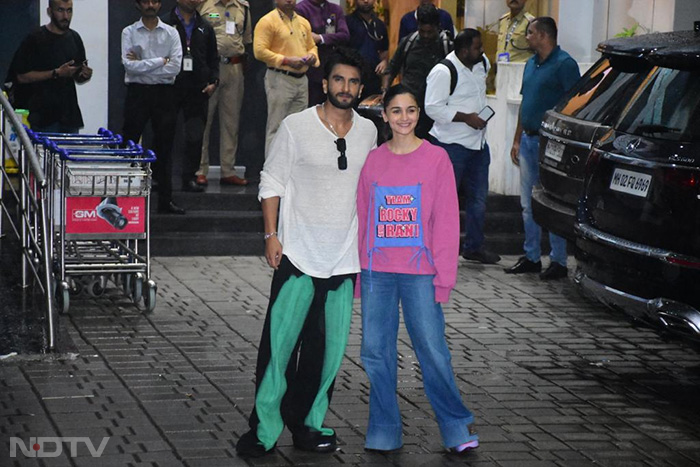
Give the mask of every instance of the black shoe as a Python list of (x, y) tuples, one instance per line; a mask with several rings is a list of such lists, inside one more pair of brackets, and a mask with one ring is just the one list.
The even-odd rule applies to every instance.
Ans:
[(188, 182), (183, 183), (182, 187), (182, 191), (187, 192), (193, 192), (200, 193), (205, 191), (205, 190), (204, 186), (197, 184), (195, 180), (191, 180)]
[(272, 449), (266, 450), (262, 444), (258, 439), (254, 431), (250, 430), (243, 435), (238, 441), (236, 445), (236, 451), (238, 456), (243, 457), (256, 458), (264, 456), (270, 453), (274, 450), (274, 445)]
[(165, 214), (172, 214), (183, 215), (186, 213), (185, 210), (176, 205), (174, 202), (170, 201), (170, 202), (164, 205), (158, 205), (158, 213)]
[(296, 448), (305, 451), (320, 453), (328, 453), (335, 452), (337, 447), (336, 434), (328, 435), (323, 435), (321, 432), (308, 430), (309, 431), (300, 431), (293, 433), (293, 443)]
[(556, 262), (552, 262), (546, 270), (540, 274), (540, 280), (552, 280), (561, 279), (567, 277), (568, 271), (566, 267)]
[(494, 264), (498, 263), (502, 259), (499, 255), (484, 249), (473, 251), (464, 251), (461, 256), (466, 260), (479, 262), (483, 264)]
[(507, 274), (536, 273), (538, 273), (541, 271), (542, 267), (541, 261), (533, 262), (531, 261), (524, 256), (519, 258), (515, 265), (514, 265), (509, 268), (505, 268), (504, 271)]

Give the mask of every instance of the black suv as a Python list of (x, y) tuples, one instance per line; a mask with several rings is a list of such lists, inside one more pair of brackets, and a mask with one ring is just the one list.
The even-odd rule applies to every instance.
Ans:
[(540, 131), (540, 186), (533, 190), (532, 208), (535, 221), (545, 229), (571, 240), (575, 238), (574, 229), (577, 205), (582, 192), (586, 162), (593, 143), (610, 130), (611, 126), (651, 71), (653, 66), (643, 57), (656, 50), (682, 42), (686, 35), (677, 33), (656, 33), (632, 38), (612, 39), (600, 44), (598, 49), (603, 55), (583, 76), (555, 108), (546, 112)]
[(587, 163), (584, 190), (577, 213), (577, 281), (604, 303), (673, 332), (700, 339), (700, 34), (688, 33), (673, 33), (676, 42), (649, 52), (644, 59), (653, 67), (625, 107), (613, 128), (596, 143)]

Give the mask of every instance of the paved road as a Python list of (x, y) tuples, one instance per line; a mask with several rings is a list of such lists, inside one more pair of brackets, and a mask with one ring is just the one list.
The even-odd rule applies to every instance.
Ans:
[[(218, 257), (214, 258), (162, 258), (154, 260), (155, 275), (160, 288), (157, 312), (146, 316), (115, 292), (99, 299), (77, 298), (61, 325), (73, 341), (61, 355), (49, 357), (23, 356), (0, 361), (0, 466), (233, 466), (346, 465), (442, 466), (447, 465), (498, 466), (700, 466), (700, 354), (678, 342), (666, 342), (646, 328), (631, 326), (627, 319), (581, 297), (570, 281), (543, 284), (535, 277), (507, 277), (499, 266), (461, 264), (458, 285), (446, 310), (447, 332), (459, 385), (476, 418), (482, 446), (464, 459), (444, 454), (431, 410), (422, 390), (421, 374), (402, 325), (400, 337), (399, 392), (405, 425), (404, 448), (387, 456), (363, 451), (363, 436), (367, 420), (368, 383), (359, 359), (360, 323), (357, 304), (346, 358), (338, 378), (327, 424), (338, 431), (340, 447), (334, 455), (314, 455), (295, 450), (286, 431), (274, 455), (247, 462), (235, 456), (234, 442), (247, 428), (247, 416), (252, 406), (254, 361), (268, 295), (270, 271), (258, 257)], [(77, 457), (70, 456), (68, 443), (56, 458), (27, 458), (19, 449), (11, 459), (8, 448), (14, 435), (29, 446), (29, 437), (88, 437), (96, 449), (104, 437), (110, 437), (100, 459), (91, 457), (86, 444), (77, 442)], [(516, 258), (506, 257), (502, 264), (509, 265)]]

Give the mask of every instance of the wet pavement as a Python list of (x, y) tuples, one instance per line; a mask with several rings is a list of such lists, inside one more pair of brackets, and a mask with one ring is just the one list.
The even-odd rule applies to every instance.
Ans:
[(32, 287), (23, 290), (21, 283), (20, 250), (18, 241), (12, 234), (0, 238), (0, 356), (7, 355), (13, 352), (20, 354), (28, 354), (44, 352), (47, 347), (47, 339), (45, 328), (44, 298), (38, 288)]
[[(543, 283), (534, 275), (510, 277), (501, 270), (517, 258), (506, 256), (498, 267), (461, 263), (458, 284), (445, 311), (448, 338), (459, 387), (475, 417), (482, 444), (479, 449), (462, 458), (445, 454), (428, 401), (423, 394), (420, 370), (402, 324), (400, 335), (399, 399), (404, 419), (404, 448), (384, 455), (363, 450), (368, 408), (368, 384), (359, 357), (361, 333), (357, 301), (349, 343), (326, 422), (338, 432), (339, 448), (333, 455), (310, 454), (295, 450), (286, 431), (272, 456), (246, 461), (235, 456), (235, 442), (245, 430), (252, 405), (255, 358), (269, 291), (270, 271), (260, 257), (154, 258), (154, 275), (159, 287), (156, 311), (146, 315), (113, 288), (104, 298), (74, 297), (70, 312), (61, 318), (63, 352), (43, 356), (26, 352), (0, 362), (0, 466), (278, 466), (300, 465), (405, 466), (700, 466), (700, 353), (679, 341), (666, 341), (647, 328), (634, 326), (624, 317), (582, 297), (570, 280)], [(11, 438), (18, 437), (31, 455), (30, 437), (89, 437), (90, 445), (76, 442), (76, 456), (71, 455), (67, 439), (57, 458), (30, 458), (19, 447), (10, 458)], [(13, 289), (5, 281), (0, 289), (3, 315), (7, 314)], [(100, 458), (92, 457), (88, 447), (98, 448), (104, 437), (108, 439)], [(57, 451), (49, 442), (46, 453)]]

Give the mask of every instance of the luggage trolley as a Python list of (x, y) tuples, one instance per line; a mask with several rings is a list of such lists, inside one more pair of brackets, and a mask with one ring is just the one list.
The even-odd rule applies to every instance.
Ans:
[[(104, 142), (94, 138), (64, 140), (55, 134), (41, 139), (50, 168), (52, 187), (54, 273), (57, 281), (56, 294), (59, 310), (65, 313), (69, 308), (71, 292), (78, 293), (84, 289), (92, 296), (102, 295), (110, 278), (138, 305), (142, 298), (146, 311), (155, 309), (157, 285), (151, 278), (150, 251), (150, 215), (151, 165), (156, 159), (154, 153), (132, 143), (126, 150), (104, 147)], [(139, 241), (143, 241), (145, 248), (140, 248)]]

